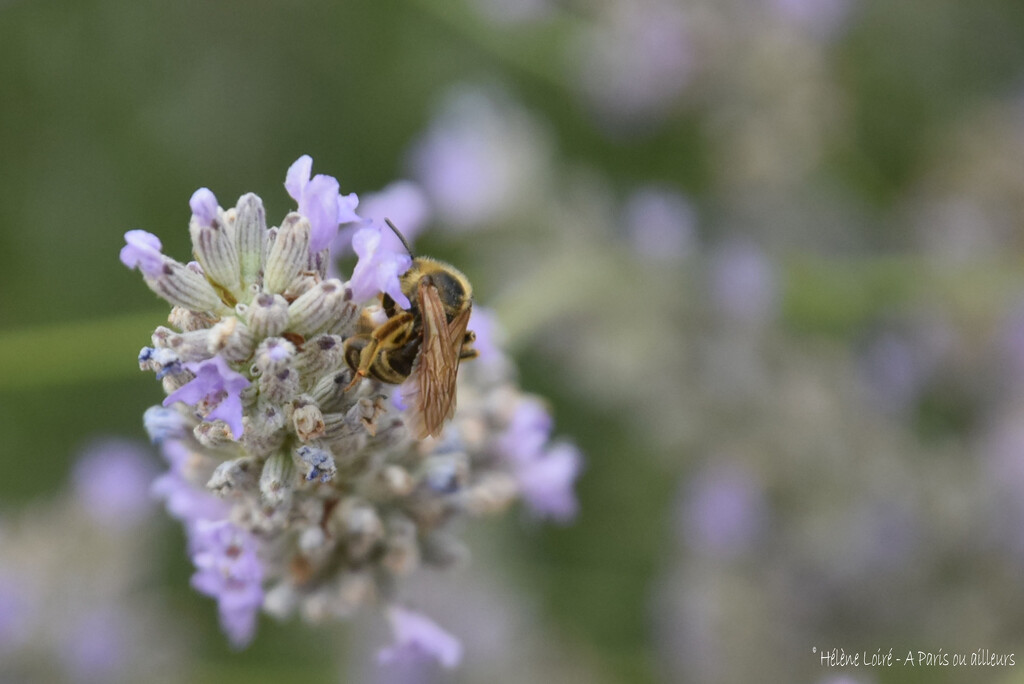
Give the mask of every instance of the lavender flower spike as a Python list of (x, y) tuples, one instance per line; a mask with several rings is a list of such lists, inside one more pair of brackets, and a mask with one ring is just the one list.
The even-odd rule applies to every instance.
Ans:
[[(222, 628), (237, 648), (253, 639), (260, 609), (282, 619), (297, 613), (310, 622), (352, 618), (368, 606), (388, 605), (404, 578), (424, 566), (447, 568), (456, 553), (458, 525), (463, 518), (500, 513), (520, 495), (537, 514), (565, 521), (577, 511), (572, 488), (582, 457), (571, 447), (549, 447), (552, 422), (541, 400), (524, 396), (514, 382), (515, 369), (488, 333), (487, 316), (470, 321), (480, 332), (482, 358), (459, 369), (460, 405), (441, 439), (415, 440), (408, 412), (391, 400), (401, 387), (372, 377), (354, 387), (350, 340), (385, 315), (378, 294), (387, 292), (401, 307), (411, 307), (400, 286), (400, 276), (412, 265), (410, 256), (378, 221), (359, 223), (352, 244), (360, 259), (348, 284), (327, 276), (330, 251), (324, 249), (341, 221), (353, 220), (355, 199), (339, 196), (334, 178), (310, 175), (312, 159), (303, 156), (289, 169), (286, 186), (300, 207), (269, 228), (260, 199), (250, 193), (225, 210), (205, 188), (192, 195), (189, 229), (197, 262), (186, 265), (162, 255), (158, 239), (141, 231), (129, 232), (121, 260), (142, 269), (148, 286), (173, 305), (168, 325), (157, 327), (140, 356), (140, 367), (155, 372), (167, 395), (162, 405), (147, 410), (143, 423), (170, 466), (150, 487), (186, 531), (195, 589), (217, 599)], [(460, 642), (425, 617), (401, 608), (388, 610), (397, 643), (381, 652), (383, 661), (426, 656), (453, 668), (461, 658)]]
[(460, 663), (462, 655), (462, 646), (458, 640), (424, 615), (395, 606), (390, 609), (388, 615), (395, 637), (395, 642), (392, 646), (382, 649), (378, 654), (378, 660), (383, 663), (428, 658), (435, 659), (447, 668), (453, 668)]
[(286, 175), (285, 186), (289, 194), (298, 204), (298, 212), (309, 219), (311, 230), (310, 251), (316, 253), (330, 245), (338, 229), (339, 224), (359, 221), (355, 211), (358, 201), (356, 194), (343, 195), (339, 193), (339, 183), (334, 177), (319, 174), (311, 178), (312, 158), (308, 155), (303, 155), (291, 165)]

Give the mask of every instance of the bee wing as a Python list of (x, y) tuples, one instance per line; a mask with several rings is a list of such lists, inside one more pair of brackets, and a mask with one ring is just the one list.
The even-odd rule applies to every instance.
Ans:
[(462, 342), (467, 329), (470, 312), (468, 308), (460, 314), (449, 324), (438, 291), (427, 279), (423, 279), (418, 286), (418, 301), (422, 319), (422, 345), (413, 373), (415, 393), (412, 431), (419, 440), (429, 435), (438, 436), (445, 421), (453, 416), (456, 405), (456, 381)]

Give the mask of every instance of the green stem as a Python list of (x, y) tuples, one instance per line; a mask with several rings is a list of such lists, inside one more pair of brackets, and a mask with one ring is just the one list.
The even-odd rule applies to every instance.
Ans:
[(0, 393), (33, 388), (42, 388), (101, 380), (118, 380), (130, 378), (139, 373), (138, 365), (135, 360), (140, 349), (149, 343), (153, 329), (158, 325), (166, 322), (166, 311), (140, 313), (68, 323), (28, 328), (0, 333)]
[[(992, 324), (1012, 301), (1024, 295), (1024, 266), (1018, 260), (946, 266), (914, 256), (849, 259), (825, 259), (814, 257), (792, 257), (782, 261), (780, 278), (782, 323), (792, 332), (852, 336), (882, 316), (895, 315), (915, 307), (939, 307), (956, 321), (973, 328)], [(152, 329), (166, 321), (166, 313), (157, 311), (0, 332), (0, 392), (71, 385), (93, 381), (116, 381), (134, 378), (139, 372), (135, 359), (141, 347), (149, 344)], [(622, 260), (599, 249), (581, 249), (570, 259), (552, 257), (509, 293), (492, 302), (509, 336), (508, 342), (513, 352), (559, 321), (569, 311), (604, 315), (612, 294), (604, 289), (626, 282), (642, 282), (638, 277), (633, 279)], [(680, 297), (698, 296), (693, 292), (679, 292)]]
[(513, 70), (524, 73), (537, 80), (560, 90), (567, 88), (567, 83), (559, 68), (566, 63), (564, 51), (566, 37), (572, 29), (572, 24), (578, 20), (563, 11), (525, 29), (519, 29), (513, 26), (496, 28), (485, 21), (463, 2), (454, 2), (450, 0), (410, 0), (410, 2), (457, 34), (463, 40)]

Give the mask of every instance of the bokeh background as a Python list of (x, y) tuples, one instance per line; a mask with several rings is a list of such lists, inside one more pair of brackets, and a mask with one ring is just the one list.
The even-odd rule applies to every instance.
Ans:
[[(1015, 0), (386, 0), (369, 2), (2, 0), (0, 17), (0, 677), (10, 681), (325, 682), (1021, 682), (1024, 674), (1024, 6)], [(242, 192), (258, 192), (275, 223), (293, 206), (282, 185), (289, 164), (306, 152), (348, 192), (370, 194), (404, 178), (421, 188), (432, 216), (416, 248), (457, 264), (476, 285), (477, 302), (496, 311), (525, 389), (549, 397), (559, 432), (588, 456), (573, 525), (541, 524), (520, 511), (467, 528), (475, 559), (464, 571), (417, 580), (429, 613), (465, 642), (466, 660), (458, 672), (379, 670), (372, 663), (386, 628), (373, 616), (329, 630), (264, 619), (251, 647), (234, 654), (217, 628), (214, 603), (190, 590), (183, 535), (141, 492), (163, 465), (145, 441), (140, 414), (163, 394), (134, 358), (167, 310), (116, 258), (126, 229), (141, 228), (159, 235), (169, 256), (188, 259), (188, 197), (204, 185), (229, 206)], [(946, 666), (827, 667), (819, 656), (834, 649), (862, 656), (931, 653)], [(1015, 655), (1016, 666), (953, 667), (953, 654), (976, 654)], [(109, 471), (138, 485), (113, 499), (101, 481)]]

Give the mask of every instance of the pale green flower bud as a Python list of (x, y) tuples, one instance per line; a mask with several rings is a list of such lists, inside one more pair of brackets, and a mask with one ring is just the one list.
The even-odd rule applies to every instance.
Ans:
[(234, 229), (239, 265), (240, 284), (247, 289), (257, 282), (266, 256), (266, 227), (265, 212), (261, 199), (253, 193), (249, 193), (239, 198)]
[(284, 293), (292, 282), (307, 265), (309, 256), (310, 225), (308, 221), (299, 214), (292, 213), (287, 216), (278, 230), (276, 237), (267, 257), (264, 278), (264, 291), (272, 293)]
[(193, 247), (193, 252), (209, 281), (224, 292), (230, 294), (230, 299), (237, 301), (243, 290), (240, 281), (238, 255), (236, 249), (234, 236), (229, 226), (218, 220), (207, 225), (200, 222), (194, 217), (189, 226)]
[(346, 328), (350, 321), (354, 319), (358, 311), (358, 306), (351, 301), (351, 293), (339, 279), (331, 279), (316, 285), (297, 298), (289, 307), (289, 329), (302, 335), (309, 337), (332, 326), (341, 325)]
[(264, 503), (275, 508), (289, 501), (296, 483), (296, 472), (293, 461), (290, 455), (282, 452), (278, 452), (270, 456), (264, 464), (260, 478), (259, 487)]
[(287, 329), (289, 318), (289, 306), (284, 297), (278, 294), (260, 293), (247, 308), (246, 313), (250, 330), (258, 338), (265, 338), (278, 336)]

